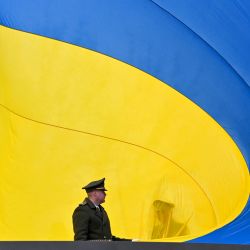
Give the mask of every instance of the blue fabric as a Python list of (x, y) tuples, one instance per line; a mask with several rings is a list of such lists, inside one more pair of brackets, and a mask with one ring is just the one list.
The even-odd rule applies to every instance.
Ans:
[[(82, 1), (76, 0), (63, 2), (58, 0), (48, 1), (38, 0), (34, 1), (28, 0), (23, 0), (21, 6), (18, 0), (0, 0), (0, 23), (6, 26), (49, 37), (91, 49), (109, 55), (143, 70), (165, 82), (192, 100), (212, 116), (232, 137), (240, 148), (249, 166), (250, 134), (249, 130), (250, 122), (250, 107), (249, 102), (250, 94), (248, 85), (216, 51), (185, 25), (152, 1), (134, 1), (130, 0), (124, 1), (110, 0), (108, 5), (106, 1)], [(233, 4), (229, 1), (224, 3), (233, 12), (234, 8)], [(236, 26), (241, 30), (241, 22)], [(204, 2), (204, 12), (207, 6)], [(216, 5), (211, 7), (216, 11)], [(191, 17), (194, 13), (189, 11)], [(222, 22), (218, 18), (217, 23)], [(215, 30), (217, 25), (213, 25)], [(242, 40), (245, 44), (244, 36)]]
[[(250, 3), (246, 0), (234, 1), (220, 0), (199, 1), (191, 0), (168, 1), (158, 0), (153, 1), (139, 0), (135, 1), (131, 0), (122, 1), (110, 0), (73, 0), (69, 1), (57, 0), (22, 0), (0, 0), (0, 24), (16, 29), (52, 38), (103, 53), (134, 66), (154, 76), (174, 88), (194, 102), (209, 114), (229, 133), (240, 149), (249, 167), (250, 151), (250, 63), (249, 51), (250, 37), (249, 31)], [(211, 234), (195, 241), (197, 242), (249, 243), (250, 228), (249, 203), (246, 209), (235, 221)], [(246, 226), (235, 235), (235, 229), (242, 218)]]
[[(250, 2), (246, 0), (228, 2), (227, 0), (213, 0), (207, 1), (185, 0), (172, 1), (154, 0), (155, 3), (189, 28), (193, 32), (202, 39), (224, 59), (228, 64), (249, 87), (250, 85), (250, 57), (248, 52), (250, 44), (250, 33), (246, 32), (250, 27), (250, 16), (249, 12), (250, 8)], [(226, 226), (210, 234), (190, 242), (197, 242), (208, 243), (212, 242), (221, 243), (239, 243), (250, 244), (250, 200), (249, 200), (243, 212), (232, 222)], [(249, 136), (250, 129), (248, 129), (247, 133)]]
[(239, 75), (250, 87), (250, 69), (249, 71), (250, 60), (249, 53), (245, 53), (249, 50), (250, 40), (250, 32), (246, 32), (250, 27), (250, 16), (249, 12), (250, 8), (250, 1), (248, 0), (233, 1), (223, 0), (211, 0), (207, 1), (187, 0), (170, 1), (162, 0), (152, 0), (157, 4), (178, 20), (184, 24), (219, 54)]

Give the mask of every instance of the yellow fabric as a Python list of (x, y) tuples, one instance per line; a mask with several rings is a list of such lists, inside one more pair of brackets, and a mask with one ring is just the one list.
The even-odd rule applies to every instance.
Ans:
[(227, 223), (237, 216), (243, 208), (248, 198), (249, 180), (246, 164), (240, 152), (230, 137), (211, 117), (189, 100), (167, 85), (144, 72), (111, 58), (76, 46), (22, 32), (0, 27), (0, 168), (1, 179), (0, 186), (0, 240), (73, 240), (73, 234), (71, 216), (75, 207), (82, 201), (85, 195), (81, 187), (93, 180), (106, 177), (107, 198), (104, 205), (110, 217), (113, 234), (120, 237), (139, 238), (144, 240), (181, 241), (193, 238), (211, 231)]

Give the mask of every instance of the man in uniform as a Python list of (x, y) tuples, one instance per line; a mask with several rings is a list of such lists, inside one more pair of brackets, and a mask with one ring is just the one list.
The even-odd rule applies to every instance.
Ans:
[(91, 182), (87, 185), (82, 188), (86, 190), (88, 196), (75, 210), (73, 214), (73, 227), (75, 235), (73, 240), (128, 240), (126, 239), (121, 239), (116, 237), (112, 235), (110, 226), (110, 222), (107, 214), (104, 208), (100, 204), (104, 203), (106, 194), (105, 191), (107, 191), (104, 186), (105, 177), (103, 179)]

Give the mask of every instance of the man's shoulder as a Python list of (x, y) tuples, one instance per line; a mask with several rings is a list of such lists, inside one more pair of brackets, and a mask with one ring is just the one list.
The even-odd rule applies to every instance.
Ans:
[(84, 206), (88, 204), (87, 201), (88, 200), (84, 200), (83, 202), (78, 205), (80, 206)]
[(84, 211), (89, 210), (89, 207), (87, 202), (85, 201), (83, 201), (83, 202), (79, 204), (76, 208), (74, 212), (76, 213), (76, 212), (80, 211)]

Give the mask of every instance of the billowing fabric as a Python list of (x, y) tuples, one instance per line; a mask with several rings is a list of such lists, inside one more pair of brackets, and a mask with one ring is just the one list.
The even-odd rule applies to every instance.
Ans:
[(165, 1), (159, 0), (95, 1), (18, 0), (0, 1), (0, 136), (0, 161), (1, 181), (0, 240), (69, 240), (73, 238), (71, 215), (76, 203), (82, 200), (82, 184), (105, 176), (108, 193), (105, 206), (110, 218), (113, 234), (125, 237), (153, 241), (187, 241), (249, 244), (250, 226), (249, 203), (250, 116), (249, 63), (248, 49), (250, 42), (249, 26), (250, 16), (250, 5), (248, 1)]

